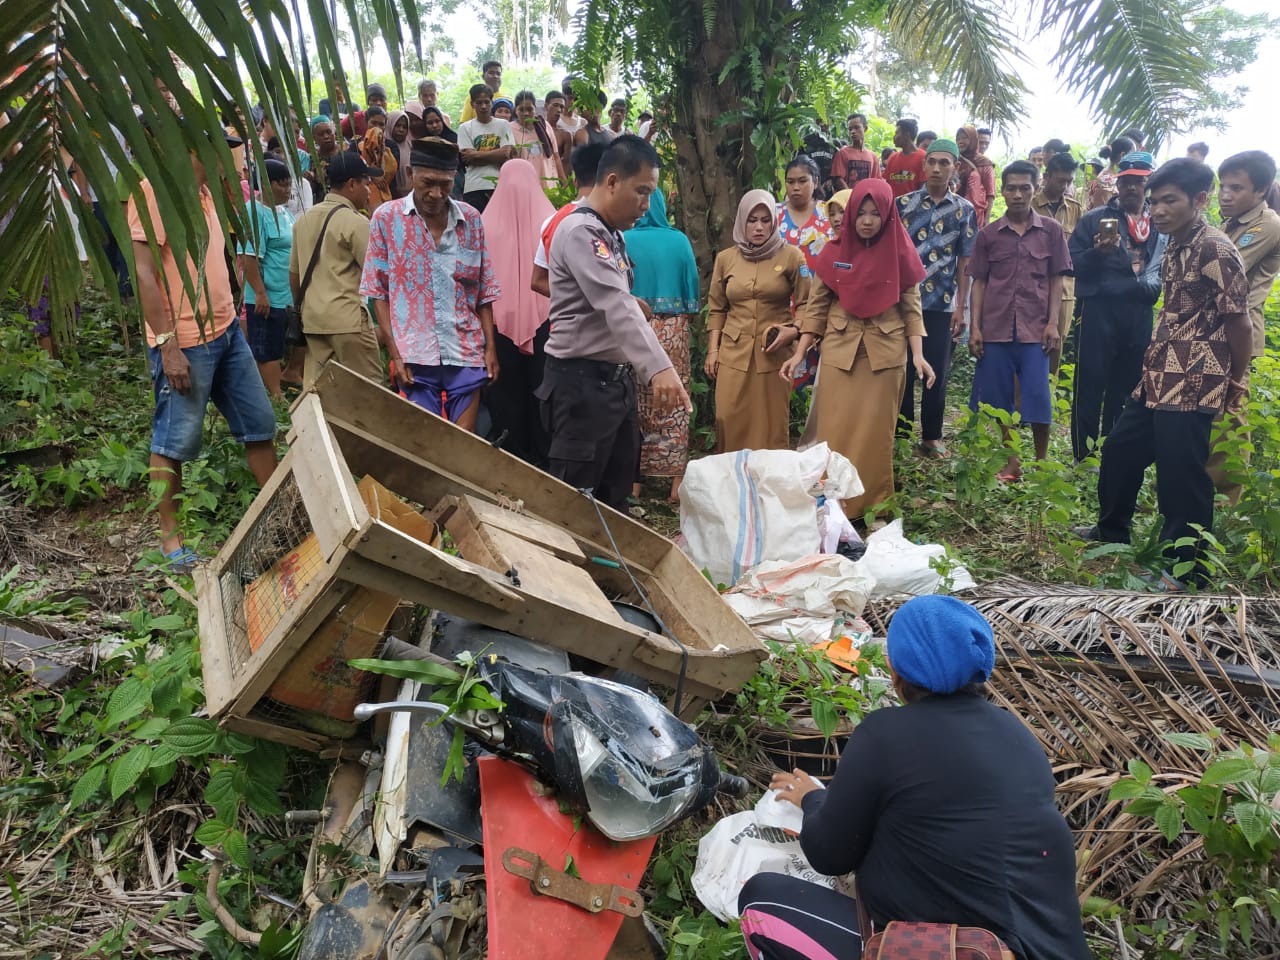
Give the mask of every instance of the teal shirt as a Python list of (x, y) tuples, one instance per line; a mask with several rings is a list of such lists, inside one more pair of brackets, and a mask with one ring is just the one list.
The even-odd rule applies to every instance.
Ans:
[[(292, 295), (289, 280), (289, 271), (294, 219), (285, 206), (279, 206), (272, 209), (254, 199), (248, 206), (257, 223), (256, 232), (236, 245), (239, 253), (257, 257), (271, 307), (276, 310), (292, 305)], [(256, 304), (254, 290), (246, 283), (244, 287), (244, 303), (251, 305)]]

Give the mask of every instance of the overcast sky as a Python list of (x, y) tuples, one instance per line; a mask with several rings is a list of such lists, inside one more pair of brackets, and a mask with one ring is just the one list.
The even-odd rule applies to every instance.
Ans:
[[(1276, 110), (1277, 88), (1274, 65), (1280, 62), (1280, 36), (1273, 34), (1261, 41), (1257, 60), (1232, 85), (1245, 84), (1250, 90), (1240, 105), (1228, 114), (1226, 131), (1202, 130), (1177, 135), (1161, 150), (1161, 159), (1184, 154), (1188, 143), (1204, 139), (1210, 146), (1209, 162), (1214, 165), (1231, 154), (1246, 149), (1263, 149), (1280, 159), (1280, 111)], [(1031, 146), (1056, 136), (1082, 149), (1096, 145), (1104, 134), (1075, 93), (1060, 89), (1058, 74), (1049, 65), (1058, 45), (1054, 37), (1044, 36), (1032, 42), (1021, 74), (1031, 92), (1029, 118), (1022, 129), (1007, 133), (1003, 147), (998, 139), (993, 154), (1023, 155)], [(923, 128), (952, 129), (967, 119), (967, 112), (957, 100), (928, 95), (920, 97), (911, 105)], [(460, 38), (473, 37), (473, 43), (459, 42), (457, 59), (466, 62), (482, 44), (484, 38), (476, 38), (473, 18), (459, 11), (444, 26)], [(1247, 14), (1280, 12), (1280, 0), (1225, 0), (1228, 6)]]

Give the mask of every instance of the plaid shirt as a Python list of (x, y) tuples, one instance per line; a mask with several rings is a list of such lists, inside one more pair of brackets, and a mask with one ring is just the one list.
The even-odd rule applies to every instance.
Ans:
[(437, 246), (426, 223), (417, 212), (412, 194), (402, 199), (382, 204), (371, 217), (369, 240), (359, 291), (362, 296), (388, 301), (391, 333), (405, 363), (429, 366), (483, 367), (485, 336), (476, 310), (502, 296), (486, 247), (481, 214), (468, 204), (450, 201), (449, 221)]
[(1133, 396), (1140, 399), (1145, 392), (1145, 405), (1156, 410), (1219, 414), (1225, 405), (1231, 368), (1231, 352), (1225, 325), (1229, 317), (1248, 313), (1249, 287), (1241, 257), (1226, 235), (1201, 220), (1182, 243), (1170, 236), (1161, 267), (1163, 302), (1153, 337), (1145, 355), (1143, 376)]

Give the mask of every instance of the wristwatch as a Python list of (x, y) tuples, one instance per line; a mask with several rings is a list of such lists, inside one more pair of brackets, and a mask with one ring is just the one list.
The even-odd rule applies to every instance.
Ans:
[(162, 347), (176, 336), (176, 330), (171, 330), (166, 332), (158, 334), (154, 337), (156, 347)]

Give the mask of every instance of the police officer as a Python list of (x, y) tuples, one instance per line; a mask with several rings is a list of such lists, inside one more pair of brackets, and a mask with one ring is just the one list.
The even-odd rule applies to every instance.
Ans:
[(622, 235), (647, 211), (650, 196), (658, 187), (659, 157), (651, 145), (635, 135), (621, 135), (603, 152), (593, 192), (556, 230), (548, 255), (551, 300), (544, 380), (535, 394), (542, 403), (542, 416), (550, 435), (550, 473), (578, 489), (592, 489), (597, 500), (623, 510), (638, 470), (641, 443), (634, 377), (651, 387), (656, 405), (663, 413), (681, 407), (692, 411), (692, 404), (671, 362), (631, 293), (631, 268)]

